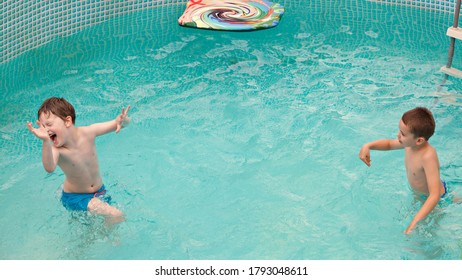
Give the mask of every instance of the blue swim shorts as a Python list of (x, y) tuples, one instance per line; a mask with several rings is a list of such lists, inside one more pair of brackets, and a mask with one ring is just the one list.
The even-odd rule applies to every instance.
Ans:
[[(440, 199), (438, 203), (439, 206), (446, 206), (452, 202), (453, 198), (453, 196), (449, 187), (445, 181), (442, 181), (445, 192), (440, 196)], [(424, 201), (425, 200), (429, 197), (428, 196), (427, 194), (422, 194), (418, 197), (420, 197), (420, 199)]]
[(99, 190), (93, 193), (70, 193), (62, 191), (61, 201), (64, 207), (69, 210), (78, 211), (87, 211), (89, 202), (92, 198), (97, 197), (104, 202), (110, 203), (111, 197), (106, 194), (106, 190), (104, 184), (103, 184)]
[(448, 188), (445, 181), (442, 181), (445, 192), (442, 196), (441, 194), (441, 198), (445, 198), (448, 194), (449, 193)]
[(450, 188), (445, 181), (443, 181), (443, 185), (445, 190), (445, 194), (441, 195), (438, 205), (442, 207), (446, 207), (451, 204), (452, 204), (454, 197), (453, 193), (451, 193), (451, 189)]

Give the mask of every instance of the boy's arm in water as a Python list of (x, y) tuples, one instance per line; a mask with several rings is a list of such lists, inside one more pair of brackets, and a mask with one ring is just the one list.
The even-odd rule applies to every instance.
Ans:
[(416, 226), (418, 222), (422, 220), (434, 209), (438, 202), (440, 198), (440, 190), (441, 182), (439, 168), (439, 162), (437, 156), (436, 151), (432, 150), (430, 153), (426, 154), (422, 157), (422, 165), (424, 170), (428, 188), (429, 195), (419, 211), (416, 214), (413, 219), (404, 233), (409, 235)]
[(396, 139), (382, 139), (364, 144), (360, 150), (359, 154), (359, 158), (368, 166), (371, 166), (371, 163), (370, 150), (391, 150), (400, 149), (404, 148), (402, 144)]

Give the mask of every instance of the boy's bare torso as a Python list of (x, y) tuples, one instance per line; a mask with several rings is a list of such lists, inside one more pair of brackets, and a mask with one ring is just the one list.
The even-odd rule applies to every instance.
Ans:
[(64, 191), (74, 193), (95, 193), (102, 185), (102, 179), (99, 172), (99, 166), (96, 151), (95, 140), (95, 136), (88, 135), (86, 132), (86, 127), (76, 128), (76, 132), (70, 144), (62, 147), (56, 148), (59, 152), (59, 157), (58, 164), (65, 174), (66, 178), (64, 182)]
[[(423, 165), (423, 158), (425, 154), (430, 152), (437, 153), (431, 145), (426, 145), (426, 146), (414, 151), (412, 148), (405, 148), (405, 164), (407, 176), (409, 183), (414, 191), (425, 194), (429, 194), (428, 184), (426, 174)], [(440, 190), (441, 188), (440, 195), (444, 194), (444, 188), (441, 183)]]

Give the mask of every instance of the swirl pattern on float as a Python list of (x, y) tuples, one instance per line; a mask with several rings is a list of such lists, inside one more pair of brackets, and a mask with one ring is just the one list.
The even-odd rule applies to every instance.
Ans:
[(178, 20), (178, 23), (183, 26), (206, 29), (227, 30), (239, 31), (240, 30), (254, 30), (274, 27), (278, 24), (285, 9), (281, 5), (264, 0), (232, 0), (228, 1), (222, 0), (188, 0), (186, 9), (182, 15)]

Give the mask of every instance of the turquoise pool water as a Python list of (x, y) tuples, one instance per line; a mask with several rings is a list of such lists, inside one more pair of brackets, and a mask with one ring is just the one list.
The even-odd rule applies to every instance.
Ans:
[[(363, 142), (384, 137), (395, 137), (402, 112), (417, 106), (429, 106), (435, 114), (437, 129), (430, 142), (438, 149), (442, 176), (455, 191), (462, 193), (461, 157), (462, 81), (450, 78), (442, 85), (444, 77), (438, 69), (446, 63), (449, 41), (444, 30), (453, 23), (451, 15), (360, 1), (352, 8), (343, 0), (327, 5), (325, 1), (315, 0), (304, 5), (287, 2), (285, 14), (276, 28), (254, 32), (219, 32), (179, 27), (176, 21), (185, 7), (167, 7), (161, 18), (153, 11), (134, 14), (90, 28), (78, 34), (41, 47), (0, 66), (1, 75), (0, 138), (0, 259), (322, 259), (461, 259), (462, 205), (453, 204), (432, 213), (412, 236), (401, 234), (418, 208), (406, 181), (402, 151), (372, 153), (373, 167), (367, 168), (357, 157)], [(42, 167), (40, 144), (27, 130), (25, 122), (34, 120), (41, 101), (51, 96), (63, 96), (73, 103), (77, 112), (77, 126), (113, 119), (124, 105), (131, 105), (132, 124), (120, 133), (101, 136), (97, 143), (103, 179), (117, 205), (126, 213), (127, 221), (112, 229), (107, 229), (99, 218), (72, 215), (63, 208), (56, 195), (64, 177), (60, 170), (48, 175)]]

